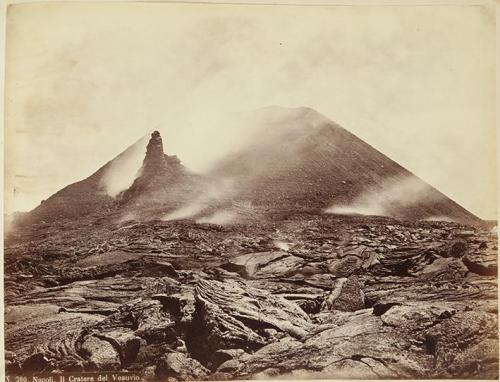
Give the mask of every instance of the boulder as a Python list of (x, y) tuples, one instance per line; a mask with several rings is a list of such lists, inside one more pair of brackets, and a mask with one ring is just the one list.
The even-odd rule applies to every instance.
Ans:
[(358, 257), (352, 255), (348, 255), (340, 259), (335, 259), (328, 265), (328, 269), (331, 274), (337, 277), (347, 277), (357, 272), (362, 267), (363, 261)]
[(350, 277), (337, 279), (334, 284), (333, 289), (326, 298), (323, 304), (323, 309), (346, 311), (354, 311), (362, 309), (365, 307), (364, 294), (361, 288), (360, 282), (356, 276), (352, 276)]
[(116, 330), (116, 328), (132, 328), (135, 336), (145, 339), (148, 343), (157, 342), (175, 342), (177, 337), (176, 326), (175, 320), (168, 311), (164, 311), (163, 305), (160, 301), (148, 299), (137, 299), (119, 307), (116, 313), (109, 316), (104, 320), (93, 326), (92, 330), (97, 333), (104, 333)]
[(172, 378), (183, 381), (190, 380), (199, 380), (207, 376), (208, 370), (204, 367), (196, 360), (188, 357), (185, 353), (174, 352), (173, 353), (169, 353), (160, 359), (156, 366), (155, 373), (157, 378), (165, 379)]
[(279, 277), (291, 273), (295, 270), (299, 269), (304, 262), (304, 260), (300, 258), (281, 251), (275, 252), (262, 252), (243, 255), (232, 258), (226, 263), (221, 265), (221, 268), (231, 272), (236, 272), (246, 278), (258, 278)]
[(238, 358), (245, 353), (245, 351), (241, 349), (218, 349), (214, 354), (213, 360), (213, 364), (212, 364), (214, 368), (217, 368), (224, 363), (228, 361), (237, 359)]
[(432, 281), (459, 281), (464, 279), (468, 271), (467, 268), (461, 260), (453, 257), (448, 258), (439, 258), (432, 262), (431, 264), (427, 265), (417, 272), (412, 272), (412, 275), (421, 277), (420, 278)]
[(274, 370), (273, 377), (283, 379), (294, 376), (302, 379), (319, 378), (323, 379), (346, 378), (376, 378), (393, 379), (418, 378), (426, 373), (420, 365), (426, 356), (422, 352), (416, 353), (411, 353), (406, 350), (409, 346), (408, 338), (398, 334), (394, 328), (386, 327), (381, 320), (368, 309), (356, 312), (337, 312), (341, 316), (346, 316), (337, 324), (327, 325), (310, 334), (303, 342), (287, 337), (265, 346), (251, 354), (246, 354), (237, 359), (242, 366), (233, 371), (233, 379), (246, 377), (252, 379)]
[(195, 289), (196, 311), (193, 323), (194, 328), (191, 332), (189, 347), (199, 354), (199, 357), (208, 357), (207, 362), (213, 362), (215, 352), (220, 349), (241, 349), (248, 351), (258, 349), (270, 341), (277, 340), (280, 336), (269, 336), (267, 329), (273, 329), (280, 333), (297, 338), (303, 338), (312, 326), (310, 319), (304, 311), (296, 304), (280, 296), (271, 294), (267, 291), (251, 287), (245, 283), (232, 280), (221, 282), (210, 280), (200, 280)]
[(110, 342), (98, 338), (94, 336), (88, 336), (82, 344), (80, 350), (84, 354), (90, 365), (90, 367), (99, 370), (121, 370), (121, 365), (120, 356), (111, 344)]
[(396, 305), (389, 308), (386, 312), (381, 315), (381, 320), (387, 325), (400, 328), (403, 330), (413, 330), (426, 328), (437, 323), (441, 320), (450, 318), (456, 311), (446, 306), (440, 306), (423, 303), (413, 303), (415, 304)]
[(336, 279), (337, 278), (333, 275), (329, 274), (317, 274), (304, 278), (304, 282), (309, 285), (319, 288), (326, 289), (331, 289), (333, 286)]
[(449, 374), (453, 376), (458, 375), (462, 378), (485, 379), (498, 380), (499, 374), (498, 362), (499, 352), (499, 348), (498, 339), (494, 339), (490, 338), (471, 346), (461, 353), (457, 355), (448, 367)]
[(484, 276), (497, 276), (498, 272), (497, 251), (488, 250), (490, 251), (470, 253), (464, 256), (463, 261), (468, 270), (479, 275)]
[(187, 325), (192, 321), (195, 310), (195, 300), (193, 290), (189, 289), (184, 291), (180, 293), (166, 294), (158, 294), (151, 296), (152, 299), (160, 301), (163, 307), (163, 310), (167, 311), (173, 317), (179, 322), (183, 325)]
[(97, 334), (98, 338), (105, 340), (112, 344), (114, 348), (118, 350), (122, 364), (125, 367), (129, 365), (134, 362), (139, 350), (141, 343), (141, 338), (135, 335), (133, 331), (129, 329), (125, 328), (118, 328), (112, 331), (102, 333), (98, 335)]
[(463, 240), (457, 240), (452, 242), (448, 249), (446, 253), (447, 256), (452, 257), (459, 258), (463, 257), (466, 253), (467, 249), (467, 242)]
[[(435, 366), (434, 373), (436, 377), (449, 377), (455, 375), (457, 371), (462, 369), (465, 364), (470, 363), (470, 360), (466, 360), (464, 357), (456, 358), (465, 351), (472, 357), (475, 363), (480, 364), (484, 361), (485, 364), (491, 364), (492, 352), (486, 339), (493, 339), (498, 342), (498, 322), (496, 314), (487, 313), (480, 311), (466, 311), (464, 312), (459, 312), (449, 319), (443, 321), (429, 328), (424, 332), (425, 342), (425, 346), (428, 353), (434, 356), (435, 360)], [(498, 372), (498, 352), (494, 364)], [(488, 349), (483, 348), (488, 345)]]
[[(220, 373), (233, 373), (237, 371), (240, 367), (242, 363), (235, 359), (231, 359), (224, 362), (220, 365), (218, 367), (216, 370)], [(230, 377), (227, 379), (231, 379)]]
[(179, 277), (177, 272), (171, 263), (165, 261), (153, 260), (144, 260), (144, 264), (140, 268), (143, 276), (153, 277), (157, 277), (168, 276), (174, 278)]

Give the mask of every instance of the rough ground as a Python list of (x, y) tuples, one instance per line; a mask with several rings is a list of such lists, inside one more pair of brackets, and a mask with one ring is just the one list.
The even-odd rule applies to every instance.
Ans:
[(403, 222), (386, 218), (350, 217), (298, 214), (280, 220), (225, 227), (188, 221), (114, 222), (87, 217), (76, 226), (68, 221), (41, 223), (8, 236), (5, 253), (6, 329), (6, 372), (120, 370), (138, 371), (150, 378), (186, 380), (272, 378), (498, 378), (497, 241), (487, 230), (441, 222)]

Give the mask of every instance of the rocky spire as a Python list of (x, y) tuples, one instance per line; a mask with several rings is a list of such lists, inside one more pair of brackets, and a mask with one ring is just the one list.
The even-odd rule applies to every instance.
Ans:
[(162, 139), (160, 134), (158, 131), (154, 131), (148, 144), (145, 157), (143, 161), (142, 174), (145, 175), (150, 175), (160, 173), (165, 170), (167, 166), (166, 159), (163, 149)]
[(163, 149), (162, 137), (158, 131), (154, 131), (152, 134), (146, 149), (146, 154), (144, 158), (142, 167), (139, 171), (138, 175), (129, 189), (125, 191), (122, 197), (122, 203), (126, 202), (136, 197), (149, 197), (152, 191), (156, 195), (162, 194), (176, 183), (180, 181), (185, 173), (184, 168), (177, 157), (164, 154)]

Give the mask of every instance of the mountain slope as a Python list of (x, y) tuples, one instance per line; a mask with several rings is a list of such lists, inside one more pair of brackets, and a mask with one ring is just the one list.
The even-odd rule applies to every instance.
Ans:
[(131, 186), (118, 197), (119, 209), (136, 210), (143, 213), (145, 209), (168, 212), (186, 202), (196, 195), (202, 187), (204, 180), (202, 176), (191, 173), (181, 162), (176, 156), (171, 156), (164, 154), (162, 139), (158, 131), (154, 131), (152, 134), (146, 149), (146, 154), (141, 168)]
[(444, 218), (471, 223), (479, 222), (478, 218), (392, 160), (346, 130), (313, 110), (308, 108), (286, 109), (273, 107), (261, 110), (255, 122), (262, 126), (253, 139), (245, 148), (223, 160), (214, 170), (215, 175), (237, 179), (240, 188), (240, 198), (251, 200), (255, 204), (281, 209), (292, 209), (297, 207), (338, 212), (378, 214), (407, 219)]
[(87, 178), (69, 185), (48, 198), (37, 207), (22, 218), (22, 223), (30, 223), (60, 219), (77, 219), (93, 213), (101, 214), (117, 212), (128, 207), (140, 205), (147, 201), (164, 206), (165, 202), (164, 190), (174, 190), (174, 186), (191, 178), (185, 168), (175, 156), (168, 156), (163, 153), (163, 147), (161, 138), (158, 132), (153, 132), (152, 137), (146, 136), (139, 140)]
[(340, 126), (310, 108), (291, 109), (271, 107), (258, 111), (251, 122), (257, 127), (254, 137), (236, 152), (228, 155), (214, 167), (209, 174), (202, 175), (194, 174), (185, 168), (177, 157), (164, 154), (161, 135), (155, 131), (149, 139), (143, 138), (89, 177), (66, 187), (52, 196), (23, 218), (26, 223), (65, 218), (76, 219), (89, 214), (118, 214), (145, 219), (155, 218), (176, 219), (191, 218), (203, 221), (219, 221), (221, 216), (236, 215), (266, 216), (266, 212), (291, 213), (305, 211), (321, 213), (381, 215), (410, 220), (427, 219), (450, 220), (477, 225), (481, 220), (395, 162)]

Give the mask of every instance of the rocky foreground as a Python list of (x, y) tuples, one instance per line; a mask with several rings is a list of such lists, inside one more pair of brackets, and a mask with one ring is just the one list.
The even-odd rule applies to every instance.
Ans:
[(268, 378), (498, 378), (497, 240), (488, 230), (441, 222), (401, 222), (394, 219), (302, 214), (271, 222), (236, 225), (227, 227), (183, 221), (126, 222), (112, 223), (90, 217), (75, 228), (69, 222), (45, 223), (12, 233), (7, 239), (5, 252), (6, 346), (6, 373), (112, 370), (136, 371), (150, 379), (209, 380)]

